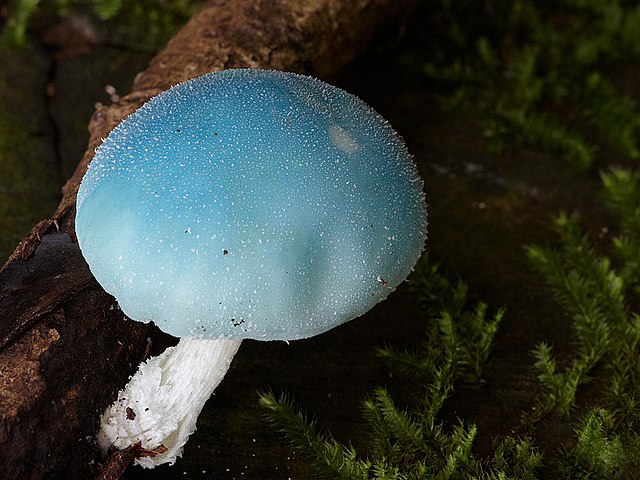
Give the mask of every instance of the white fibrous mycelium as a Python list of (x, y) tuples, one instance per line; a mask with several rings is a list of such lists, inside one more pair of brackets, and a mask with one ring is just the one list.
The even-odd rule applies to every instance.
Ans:
[(323, 82), (297, 74), (258, 70), (230, 70), (206, 75), (178, 85), (151, 100), (114, 129), (98, 149), (79, 188), (77, 203), (76, 229), (79, 245), (96, 280), (116, 298), (122, 311), (132, 320), (155, 322), (163, 331), (181, 338), (178, 346), (144, 364), (104, 415), (100, 438), (104, 447), (125, 448), (141, 440), (143, 448), (166, 447), (167, 453), (137, 461), (145, 467), (176, 460), (203, 404), (220, 381), (241, 339), (292, 340), (314, 336), (363, 314), (386, 297), (406, 278), (421, 254), (426, 240), (426, 205), (418, 172), (401, 139), (383, 118), (356, 97)]

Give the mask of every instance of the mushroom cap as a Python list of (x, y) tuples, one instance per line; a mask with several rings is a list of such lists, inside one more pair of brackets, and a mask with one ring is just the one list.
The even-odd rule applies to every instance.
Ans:
[(114, 129), (98, 149), (82, 181), (77, 198), (76, 233), (83, 254), (96, 280), (115, 297), (124, 313), (135, 321), (153, 321), (164, 331), (175, 336), (217, 337), (291, 340), (316, 335), (367, 312), (407, 277), (423, 250), (426, 237), (426, 207), (418, 172), (401, 139), (381, 116), (356, 97), (316, 79), (292, 73), (243, 69), (212, 73), (181, 83), (146, 103)]

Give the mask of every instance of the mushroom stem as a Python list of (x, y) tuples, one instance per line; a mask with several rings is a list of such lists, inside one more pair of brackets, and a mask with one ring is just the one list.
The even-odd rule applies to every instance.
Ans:
[(196, 339), (183, 337), (175, 347), (168, 348), (160, 355), (149, 359), (141, 364), (124, 389), (119, 392), (118, 398), (102, 415), (98, 441), (104, 453), (112, 447), (123, 449), (140, 441), (142, 448), (152, 449), (162, 445), (168, 450), (154, 457), (142, 457), (136, 462), (146, 469), (165, 463), (173, 464), (182, 453), (182, 448), (195, 429), (198, 416), (207, 400), (225, 375), (242, 340), (218, 339)]

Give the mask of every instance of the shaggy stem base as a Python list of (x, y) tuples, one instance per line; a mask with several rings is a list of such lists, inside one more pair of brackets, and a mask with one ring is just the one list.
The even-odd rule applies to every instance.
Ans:
[(103, 413), (98, 441), (104, 452), (113, 447), (121, 450), (140, 441), (142, 448), (153, 449), (163, 444), (165, 452), (154, 457), (142, 457), (135, 462), (145, 468), (151, 468), (164, 463), (173, 464), (182, 453), (183, 446), (195, 429), (197, 419), (204, 405), (226, 373), (242, 340), (217, 339), (213, 340), (182, 338), (176, 346), (168, 349), (160, 355), (149, 359), (141, 365), (124, 389), (119, 392), (118, 399)]

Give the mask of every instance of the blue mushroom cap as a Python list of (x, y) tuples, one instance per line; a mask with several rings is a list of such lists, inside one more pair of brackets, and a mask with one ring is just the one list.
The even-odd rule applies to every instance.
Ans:
[(106, 291), (114, 295), (125, 314), (136, 321), (154, 321), (163, 330), (175, 336), (219, 337), (292, 340), (316, 335), (365, 313), (405, 279), (423, 251), (426, 235), (426, 206), (417, 170), (402, 141), (383, 118), (355, 96), (315, 79), (291, 73), (242, 69), (212, 73), (184, 82), (150, 100), (113, 130), (97, 151), (80, 186), (77, 201), (76, 231), (79, 244), (93, 274)]

